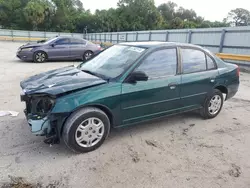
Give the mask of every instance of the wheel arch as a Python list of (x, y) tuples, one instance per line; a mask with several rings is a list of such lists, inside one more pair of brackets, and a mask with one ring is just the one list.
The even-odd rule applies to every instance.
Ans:
[(93, 54), (94, 54), (94, 51), (93, 51), (89, 49), (88, 49), (84, 51), (83, 55), (85, 55), (85, 53), (90, 52)]
[(228, 91), (227, 87), (223, 85), (218, 85), (214, 88), (217, 89), (222, 92), (222, 93), (226, 95), (226, 99), (227, 99)]
[(48, 53), (45, 51), (41, 49), (37, 49), (39, 50), (34, 51), (33, 56), (33, 62), (35, 60), (34, 57), (35, 59), (35, 54), (39, 52), (41, 52), (45, 53), (46, 57), (46, 60), (48, 60)]
[(98, 108), (98, 109), (103, 111), (108, 117), (110, 121), (110, 126), (112, 129), (114, 120), (113, 117), (114, 117), (111, 111), (107, 106), (100, 104), (91, 104), (89, 105), (83, 105), (76, 108), (72, 111), (68, 115), (65, 119), (60, 128), (60, 135), (62, 135), (63, 129), (67, 120), (71, 115), (77, 111), (82, 109), (84, 108), (93, 107)]

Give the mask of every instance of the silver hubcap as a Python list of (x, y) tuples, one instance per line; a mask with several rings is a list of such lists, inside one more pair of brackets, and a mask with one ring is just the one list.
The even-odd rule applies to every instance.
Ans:
[(100, 119), (96, 118), (88, 118), (79, 125), (76, 131), (75, 135), (75, 139), (78, 145), (85, 148), (94, 146), (95, 145), (103, 138), (104, 132), (104, 125), (102, 121)]
[(36, 60), (39, 62), (43, 62), (45, 59), (45, 54), (43, 53), (37, 53), (36, 56)]
[(219, 111), (221, 107), (222, 101), (221, 97), (219, 95), (215, 95), (215, 97), (214, 95), (210, 101), (209, 105), (208, 110), (211, 115), (215, 115)]
[(92, 55), (92, 53), (91, 52), (87, 52), (87, 54), (86, 52), (84, 56), (86, 60), (90, 59)]

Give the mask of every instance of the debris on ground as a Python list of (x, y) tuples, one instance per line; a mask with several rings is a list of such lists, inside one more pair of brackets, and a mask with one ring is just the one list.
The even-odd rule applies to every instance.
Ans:
[(234, 125), (242, 125), (238, 122), (235, 122)]
[(160, 145), (157, 141), (153, 140), (145, 140), (146, 144), (153, 147), (157, 148), (164, 151), (165, 150), (163, 146)]
[(238, 166), (234, 164), (232, 164), (232, 169), (229, 170), (229, 175), (233, 177), (239, 177), (241, 173), (241, 168)]
[(132, 146), (129, 146), (128, 149), (130, 153), (131, 158), (132, 156), (132, 161), (135, 163), (139, 162), (140, 160), (138, 152), (134, 151), (132, 148)]
[(132, 157), (133, 162), (137, 163), (138, 161), (139, 163), (140, 159), (137, 152), (135, 152), (129, 155)]
[(146, 144), (150, 146), (156, 147), (157, 148), (158, 147), (158, 143), (156, 141), (152, 140), (145, 140)]
[(13, 111), (0, 111), (0, 117), (6, 116), (10, 115), (10, 116), (14, 117), (18, 116), (19, 112)]
[(226, 133), (225, 130), (221, 129), (219, 129), (212, 132), (215, 133), (221, 134)]
[[(187, 133), (189, 130), (189, 128), (184, 128), (182, 133), (183, 135), (187, 135)], [(189, 126), (190, 128), (195, 126), (195, 124), (190, 124)]]
[(53, 183), (51, 183), (45, 186), (41, 186), (43, 185), (39, 183), (33, 184), (29, 182), (23, 178), (22, 177), (18, 177), (10, 176), (9, 174), (10, 181), (9, 183), (5, 183), (2, 185), (0, 185), (0, 188), (44, 188), (42, 187), (47, 188), (56, 188), (60, 187), (60, 183), (56, 181)]
[(198, 145), (199, 147), (208, 148), (222, 148), (222, 146), (220, 146), (208, 145), (203, 143)]
[(90, 167), (89, 170), (94, 171), (98, 170), (97, 169), (96, 167)]
[(182, 134), (185, 135), (187, 135), (187, 133), (189, 129), (187, 128), (183, 129), (183, 130)]
[(28, 182), (23, 178), (21, 177), (17, 177), (9, 176), (10, 180), (10, 183), (6, 183), (2, 185), (1, 184), (1, 188), (41, 188), (43, 187), (39, 184), (32, 184)]

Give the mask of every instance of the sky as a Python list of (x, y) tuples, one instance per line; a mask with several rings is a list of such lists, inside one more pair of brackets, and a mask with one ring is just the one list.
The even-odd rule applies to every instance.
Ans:
[[(227, 15), (230, 10), (237, 8), (244, 8), (250, 10), (250, 0), (206, 0), (208, 1), (200, 0), (171, 0), (174, 2), (179, 6), (181, 6), (187, 9), (194, 9), (198, 16), (202, 16), (203, 17), (207, 20), (214, 21), (222, 21)], [(96, 9), (107, 9), (112, 7), (116, 7), (118, 0), (81, 0), (85, 9), (89, 9), (94, 13)], [(155, 0), (155, 2), (156, 6), (168, 1), (169, 0)]]

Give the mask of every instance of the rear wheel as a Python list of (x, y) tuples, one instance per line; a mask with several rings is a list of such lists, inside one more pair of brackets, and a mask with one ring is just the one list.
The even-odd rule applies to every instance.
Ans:
[(70, 116), (66, 122), (63, 130), (63, 134), (62, 136), (65, 143), (72, 151), (79, 153), (89, 152), (94, 150), (101, 146), (107, 137), (109, 133), (110, 129), (110, 122), (108, 117), (104, 112), (97, 108), (88, 107), (75, 112)]
[(34, 62), (38, 63), (42, 63), (46, 61), (47, 59), (47, 54), (46, 53), (42, 51), (37, 51), (39, 52), (35, 52), (34, 56), (33, 60), (34, 58)]
[(220, 112), (222, 108), (224, 100), (223, 95), (220, 90), (214, 89), (213, 93), (208, 97), (207, 98), (204, 105), (203, 109), (201, 109), (201, 113), (202, 117), (206, 119), (210, 119), (216, 117)]
[(93, 55), (93, 52), (91, 51), (86, 51), (83, 56), (83, 59), (86, 60), (90, 59)]

